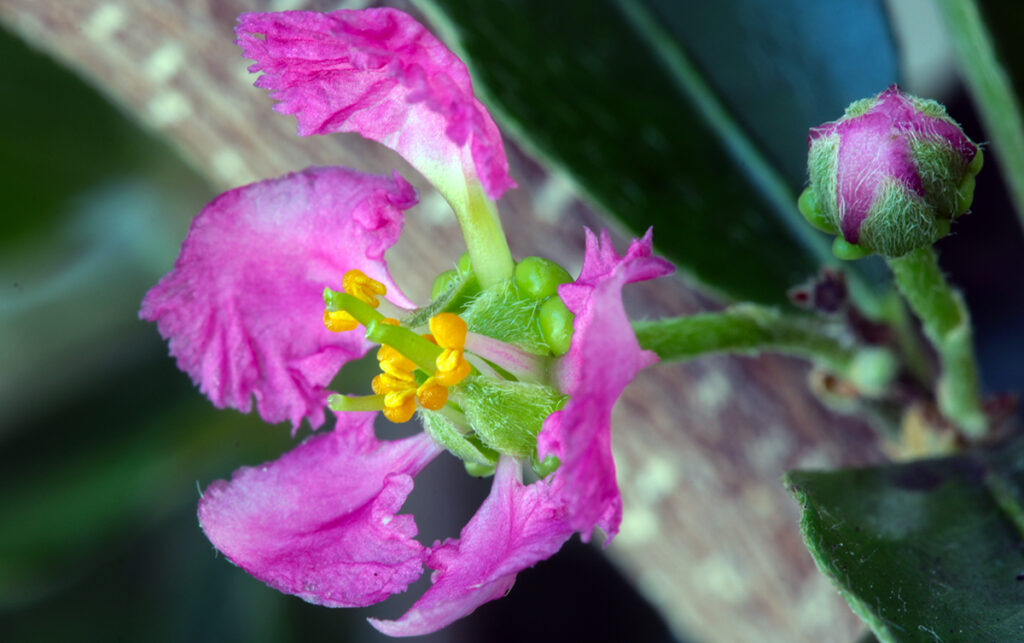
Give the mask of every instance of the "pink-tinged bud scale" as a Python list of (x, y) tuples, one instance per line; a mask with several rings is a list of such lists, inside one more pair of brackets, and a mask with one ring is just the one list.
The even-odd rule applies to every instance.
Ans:
[(874, 252), (893, 257), (930, 245), (948, 233), (951, 220), (967, 211), (973, 198), (975, 176), (981, 167), (982, 153), (938, 103), (905, 94), (895, 84), (876, 96), (850, 104), (842, 118), (811, 129), (808, 138), (809, 187), (800, 200), (800, 210), (816, 227), (841, 234), (835, 249), (842, 258), (853, 258)]

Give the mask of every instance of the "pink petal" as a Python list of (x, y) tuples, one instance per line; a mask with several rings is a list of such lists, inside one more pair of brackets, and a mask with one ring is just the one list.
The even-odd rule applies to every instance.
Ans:
[(556, 553), (574, 530), (565, 522), (565, 507), (553, 497), (550, 487), (542, 481), (525, 487), (519, 479), (519, 465), (511, 457), (503, 457), (499, 463), (491, 492), (476, 514), (462, 531), (460, 541), (450, 540), (433, 550), (426, 564), (435, 570), (431, 588), (397, 621), (369, 619), (370, 623), (382, 633), (392, 636), (413, 636), (433, 632), (467, 615), (484, 603), (504, 596), (512, 586), (518, 572)]
[(372, 432), (373, 413), (340, 413), (335, 431), (316, 435), (276, 461), (258, 467), (238, 469), (229, 483), (223, 480), (212, 483), (200, 500), (198, 515), (201, 525), (210, 541), (234, 563), (274, 588), (312, 603), (335, 607), (367, 606), (402, 591), (420, 576), (428, 550), (413, 539), (417, 531), (411, 515), (395, 515), (413, 486), (412, 477), (441, 451), (425, 433), (393, 443), (353, 437)]
[(652, 256), (651, 230), (642, 239), (633, 241), (624, 257), (617, 256), (607, 232), (602, 232), (600, 244), (588, 229), (586, 253), (580, 276), (576, 282), (559, 286), (559, 294), (575, 317), (574, 332), (569, 353), (563, 358), (560, 375), (561, 390), (570, 396), (568, 404), (546, 420), (538, 440), (540, 458), (553, 454), (560, 458), (562, 464), (553, 477), (553, 489), (569, 506), (569, 522), (588, 541), (594, 526), (600, 527), (611, 539), (617, 533), (622, 510), (611, 449), (611, 411), (618, 397), (641, 369), (657, 361), (655, 354), (640, 349), (622, 304), (621, 291), (625, 284), (670, 274), (674, 269), (670, 262)]
[(236, 32), (245, 56), (255, 61), (249, 70), (264, 72), (255, 85), (269, 90), (271, 97), (279, 101), (276, 111), (297, 116), (299, 135), (356, 132), (396, 150), (450, 199), (465, 191), (465, 183), (479, 180), (488, 196), (494, 201), (515, 184), (510, 177), (500, 133), (484, 106), (475, 99), (469, 74), (464, 64), (420, 24), (402, 11), (385, 8), (358, 11), (258, 13), (241, 14)]
[(402, 211), (417, 202), (412, 187), (396, 174), (391, 178), (364, 174), (342, 168), (313, 168), (281, 178), (255, 183), (223, 194), (200, 212), (193, 223), (173, 270), (145, 295), (139, 317), (156, 323), (181, 367), (218, 408), (231, 407), (248, 413), (254, 395), (260, 414), (268, 423), (290, 420), (294, 428), (306, 417), (314, 428), (323, 424), (326, 387), (343, 364), (364, 354), (370, 347), (359, 332), (331, 333), (322, 325), (324, 286), (341, 287), (342, 274), (355, 267), (388, 286), (388, 299), (402, 306), (411, 306), (388, 275), (383, 254), (398, 239), (403, 223)]

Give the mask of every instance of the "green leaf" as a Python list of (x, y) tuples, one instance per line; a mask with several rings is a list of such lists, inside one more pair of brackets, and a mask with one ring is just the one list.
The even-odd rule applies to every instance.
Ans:
[[(882, 28), (857, 31), (865, 39), (843, 49), (828, 34), (837, 21), (822, 25), (813, 18), (830, 14), (791, 0), (782, 13), (757, 0), (731, 0), (725, 3), (505, 0), (482, 3), (469, 0), (423, 0), (418, 3), (445, 38), (468, 61), (478, 91), (502, 123), (536, 155), (562, 170), (587, 196), (638, 234), (652, 224), (660, 251), (710, 287), (735, 298), (774, 303), (784, 301), (786, 290), (831, 259), (823, 237), (803, 223), (795, 207), (808, 127), (838, 116), (849, 101), (875, 92), (895, 76), (892, 48)], [(863, 87), (851, 88), (849, 69), (822, 63), (858, 47), (874, 53), (858, 57), (858, 66), (877, 70)], [(774, 76), (752, 79), (751, 66), (777, 67), (801, 91), (788, 96)], [(764, 26), (757, 13), (775, 14), (770, 35), (736, 47)], [(884, 26), (877, 2), (860, 4)], [(794, 30), (809, 37), (783, 38)], [(726, 60), (718, 51), (736, 49)], [(786, 43), (766, 50), (765, 42)], [(767, 154), (765, 146), (781, 146)]]
[(1024, 512), (1020, 511), (1024, 492), (1024, 440), (1019, 440), (1001, 449), (904, 464), (830, 472), (791, 472), (784, 482), (803, 507), (802, 529), (805, 541), (820, 570), (830, 578), (854, 610), (882, 642), (937, 641), (1010, 641), (1024, 638)]

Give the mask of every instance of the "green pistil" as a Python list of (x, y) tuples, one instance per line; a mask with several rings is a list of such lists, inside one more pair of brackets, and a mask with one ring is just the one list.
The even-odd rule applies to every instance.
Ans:
[[(442, 348), (404, 327), (380, 323), (377, 319), (366, 324), (366, 338), (372, 342), (391, 346), (426, 372), (432, 374), (436, 372), (436, 359), (443, 352)], [(355, 313), (349, 310), (350, 314), (359, 319)]]
[(344, 292), (333, 291), (329, 288), (325, 288), (323, 297), (326, 309), (331, 312), (342, 310), (346, 311), (361, 324), (368, 328), (372, 323), (382, 321), (385, 317), (367, 304), (355, 297)]
[(338, 412), (379, 411), (384, 408), (384, 395), (352, 396), (347, 396), (339, 394), (332, 394), (328, 399), (328, 407), (333, 410)]

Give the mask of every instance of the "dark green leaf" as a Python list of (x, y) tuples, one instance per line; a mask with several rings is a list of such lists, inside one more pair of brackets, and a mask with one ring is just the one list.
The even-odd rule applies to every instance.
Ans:
[[(653, 224), (659, 249), (707, 285), (733, 297), (773, 303), (782, 301), (786, 290), (829, 258), (823, 238), (802, 223), (793, 203), (801, 182), (806, 128), (839, 115), (850, 100), (872, 93), (894, 77), (892, 47), (880, 26), (839, 41), (829, 36), (832, 28), (845, 27), (838, 18), (818, 24), (815, 17), (830, 15), (827, 9), (808, 10), (795, 0), (776, 12), (769, 3), (740, 0), (723, 3), (544, 1), (423, 0), (421, 4), (447, 41), (468, 58), (477, 87), (505, 125), (535, 153), (562, 169), (587, 195), (637, 233)], [(858, 48), (875, 52), (857, 60), (860, 67), (876, 73), (857, 75), (832, 62)], [(881, 24), (881, 8), (874, 2), (861, 5), (866, 23)], [(776, 14), (764, 36), (754, 40), (764, 11)], [(775, 73), (759, 79), (751, 66), (777, 69)], [(735, 50), (726, 60), (717, 53), (720, 48)], [(767, 155), (761, 145), (782, 147)], [(769, 158), (786, 166), (781, 172)], [(751, 62), (755, 53), (763, 63)]]
[(956, 48), (965, 83), (970, 91), (983, 121), (992, 146), (998, 158), (1019, 218), (1024, 223), (1024, 117), (1021, 106), (1024, 101), (1024, 62), (1020, 34), (1024, 24), (1024, 11), (1019, 3), (1002, 0), (943, 0), (940, 4), (952, 41)]
[(803, 507), (802, 528), (806, 543), (820, 569), (829, 576), (857, 614), (863, 618), (880, 641), (1011, 641), (1024, 639), (1024, 547), (1020, 503), (1024, 481), (1024, 441), (1020, 440), (1004, 449), (907, 464), (831, 472), (794, 472), (787, 475), (785, 483)]

